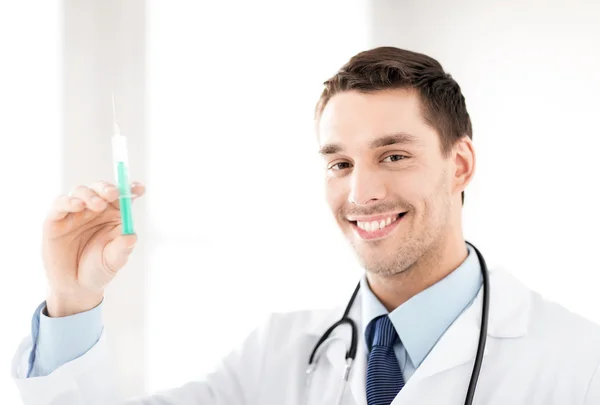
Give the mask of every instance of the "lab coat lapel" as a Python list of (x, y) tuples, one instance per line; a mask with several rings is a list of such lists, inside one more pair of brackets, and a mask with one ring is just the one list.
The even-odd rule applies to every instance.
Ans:
[[(349, 316), (356, 323), (358, 330), (357, 354), (351, 370), (348, 386), (346, 389), (343, 404), (367, 405), (366, 396), (366, 348), (362, 331), (361, 312), (361, 294), (359, 292), (351, 309)], [(323, 356), (327, 361), (328, 365), (335, 376), (337, 381), (341, 383), (346, 363), (345, 360), (345, 354), (350, 345), (351, 339), (351, 331), (348, 325), (338, 326), (327, 341), (331, 342), (324, 347), (325, 351)], [(319, 338), (327, 329), (327, 328), (340, 319), (344, 308), (341, 308), (331, 312), (331, 314), (323, 319), (310, 333)]]
[[(483, 288), (479, 292), (472, 304), (448, 329), (415, 372), (409, 381), (406, 388), (434, 375), (459, 366), (468, 362), (472, 363), (475, 358), (479, 340), (480, 325), (482, 312)], [(490, 303), (487, 342), (484, 357), (490, 350), (490, 338), (516, 338), (526, 335), (530, 308), (530, 298), (529, 291), (511, 275), (503, 270), (490, 271)]]
[[(432, 350), (417, 369), (409, 381), (409, 385), (415, 385), (422, 380), (436, 374), (461, 365), (475, 358), (478, 343), (479, 333), (478, 316), (481, 312), (480, 307), (482, 300), (478, 297), (470, 308), (451, 325)], [(484, 354), (489, 350), (487, 344)]]
[[(345, 391), (343, 404), (367, 405), (366, 398), (366, 351), (364, 341), (359, 336), (359, 341), (356, 358), (352, 367), (348, 385)], [(342, 334), (338, 334), (332, 339), (332, 343), (328, 348), (326, 354), (327, 361), (335, 377), (335, 381), (341, 383), (345, 367), (345, 353), (350, 341), (350, 335), (348, 332), (348, 336), (339, 336)]]
[(366, 376), (367, 356), (364, 338), (360, 332), (359, 334), (359, 343), (357, 351), (357, 356), (354, 365), (352, 374), (350, 377), (350, 387), (354, 400), (357, 405), (367, 405), (366, 394)]
[(357, 354), (353, 366), (349, 381), (349, 387), (356, 405), (367, 405), (366, 392), (366, 376), (367, 358), (365, 338), (364, 339), (362, 320), (362, 295), (360, 291), (350, 312), (350, 316), (356, 323), (358, 330)]
[[(474, 301), (448, 329), (412, 376), (394, 401), (394, 405), (404, 403), (404, 399), (418, 398), (420, 383), (430, 377), (474, 361), (478, 343), (482, 310), (483, 291), (481, 289)], [(490, 309), (488, 321), (488, 335), (484, 358), (493, 345), (493, 338), (516, 338), (524, 336), (527, 332), (530, 312), (531, 298), (529, 290), (506, 271), (498, 269), (490, 271)], [(362, 331), (361, 306), (361, 295), (360, 292), (349, 315), (359, 327), (357, 354), (350, 378), (349, 385), (343, 403), (348, 404), (366, 405), (366, 348)], [(349, 346), (351, 336), (350, 329), (347, 325), (337, 328), (330, 337), (331, 343), (326, 346), (323, 356), (331, 372), (335, 373), (336, 381), (341, 381), (345, 365), (345, 352)], [(315, 341), (334, 323), (340, 318), (344, 308), (338, 308), (319, 318), (308, 330)]]

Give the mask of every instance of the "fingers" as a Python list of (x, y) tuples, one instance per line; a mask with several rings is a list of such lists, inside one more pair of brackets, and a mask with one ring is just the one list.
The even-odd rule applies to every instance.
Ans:
[(85, 207), (85, 203), (80, 199), (73, 197), (62, 195), (57, 198), (54, 202), (52, 207), (48, 215), (48, 219), (51, 221), (58, 221), (63, 219), (70, 213), (74, 213), (82, 211)]
[[(88, 187), (106, 201), (110, 203), (118, 201), (119, 197), (119, 190), (117, 186), (111, 183), (101, 181), (93, 183)], [(138, 182), (131, 182), (131, 195), (133, 199), (142, 196), (145, 192), (145, 186)]]
[(110, 183), (101, 181), (90, 184), (89, 189), (93, 191), (97, 195), (104, 200), (109, 203), (111, 203), (117, 200), (119, 196), (119, 192), (116, 186)]
[(94, 212), (101, 212), (105, 210), (107, 206), (108, 202), (92, 189), (88, 187), (84, 186), (79, 186), (73, 190), (70, 195), (83, 201), (88, 209)]
[(116, 273), (127, 263), (129, 256), (132, 252), (137, 241), (137, 235), (119, 235), (109, 243), (106, 246), (103, 253), (103, 262), (106, 269), (111, 273)]
[(145, 194), (146, 189), (144, 185), (138, 182), (133, 182), (132, 185), (132, 197), (135, 199)]
[[(72, 191), (68, 196), (63, 195), (58, 197), (54, 202), (48, 216), (49, 221), (58, 221), (63, 219), (70, 213), (75, 213), (80, 212), (86, 208), (94, 212), (99, 213), (105, 210), (109, 204), (113, 205), (115, 208), (119, 209), (119, 190), (115, 185), (104, 181), (99, 181), (87, 186), (79, 186)], [(145, 186), (138, 182), (134, 182), (131, 186), (132, 199), (136, 199), (145, 193)]]

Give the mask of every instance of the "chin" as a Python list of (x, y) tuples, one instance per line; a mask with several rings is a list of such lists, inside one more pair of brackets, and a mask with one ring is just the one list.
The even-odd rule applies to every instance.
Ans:
[[(355, 253), (362, 267), (367, 271), (371, 273), (384, 276), (388, 276), (396, 274), (402, 271), (402, 267), (399, 262), (399, 258), (396, 251), (383, 252), (384, 249), (376, 249), (371, 243), (367, 246), (359, 246), (355, 245), (354, 247)], [(384, 240), (379, 243), (383, 244)]]
[(363, 262), (363, 268), (368, 272), (380, 276), (386, 277), (393, 276), (402, 272), (404, 270), (397, 267), (393, 262), (377, 261), (369, 261), (367, 262)]

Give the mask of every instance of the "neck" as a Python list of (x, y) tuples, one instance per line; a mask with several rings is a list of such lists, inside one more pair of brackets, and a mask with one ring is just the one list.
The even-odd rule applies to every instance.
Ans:
[(414, 296), (438, 282), (455, 270), (467, 258), (468, 252), (463, 236), (456, 238), (452, 238), (437, 244), (424, 254), (409, 268), (400, 273), (389, 276), (367, 273), (367, 278), (370, 287), (374, 294), (386, 308), (390, 312), (404, 303)]

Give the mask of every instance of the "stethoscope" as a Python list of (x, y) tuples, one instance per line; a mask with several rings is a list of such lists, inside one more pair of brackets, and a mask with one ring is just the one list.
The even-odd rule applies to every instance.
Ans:
[[(346, 364), (343, 373), (342, 385), (338, 391), (336, 404), (340, 405), (342, 400), (343, 395), (349, 379), (353, 363), (356, 357), (358, 342), (358, 328), (355, 322), (349, 317), (349, 313), (359, 292), (360, 286), (360, 281), (356, 287), (346, 307), (343, 315), (340, 320), (329, 327), (316, 344), (310, 356), (308, 363), (306, 390), (309, 391), (313, 373), (316, 369), (317, 361), (316, 355), (320, 348), (325, 346), (325, 342), (334, 330), (340, 325), (347, 324), (351, 327), (351, 339), (350, 346), (346, 353)], [(488, 322), (489, 304), (489, 286), (488, 269), (483, 256), (475, 246), (467, 242), (475, 251), (479, 259), (483, 281), (483, 298), (481, 324), (479, 340), (475, 361), (465, 401), (465, 405), (471, 405), (477, 385), (478, 378), (480, 373), (486, 342)]]

